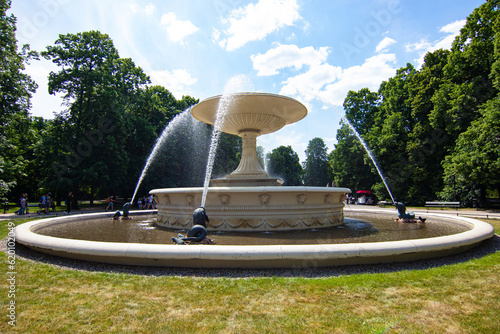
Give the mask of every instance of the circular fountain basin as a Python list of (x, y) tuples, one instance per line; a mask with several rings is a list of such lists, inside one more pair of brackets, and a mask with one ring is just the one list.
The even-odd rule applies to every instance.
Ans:
[[(494, 231), (491, 225), (474, 219), (469, 218), (427, 213), (426, 217), (430, 220), (434, 217), (467, 226), (468, 230), (460, 233), (430, 238), (403, 240), (383, 242), (307, 244), (291, 245), (190, 245), (156, 244), (88, 241), (47, 236), (36, 232), (41, 229), (77, 221), (84, 223), (90, 219), (111, 218), (113, 213), (92, 214), (58, 217), (29, 222), (16, 227), (16, 240), (27, 247), (45, 253), (69, 258), (108, 263), (132, 265), (209, 268), (263, 268), (312, 267), (354, 264), (364, 264), (402, 262), (455, 254), (471, 248), (494, 235)], [(134, 217), (144, 214), (143, 210), (130, 213)], [(372, 210), (373, 213), (388, 212), (384, 210)], [(110, 224), (121, 223), (110, 219)]]
[[(241, 232), (258, 231), (297, 230), (315, 228), (326, 228), (343, 224), (343, 211), (346, 194), (351, 192), (348, 188), (325, 187), (291, 187), (270, 186), (266, 187), (209, 187), (205, 207), (211, 221), (207, 223), (207, 231), (236, 231)], [(156, 196), (158, 212), (157, 225), (164, 227), (178, 229), (185, 229), (192, 226), (192, 213), (200, 205), (203, 192), (203, 188), (165, 188), (152, 190), (149, 192)]]

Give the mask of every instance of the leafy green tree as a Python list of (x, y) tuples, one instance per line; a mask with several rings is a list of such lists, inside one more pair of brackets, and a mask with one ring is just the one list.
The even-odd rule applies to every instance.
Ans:
[(272, 152), (268, 153), (266, 157), (267, 161), (267, 170), (270, 176), (274, 177), (278, 177), (284, 181), (283, 186), (298, 186), (302, 185), (302, 179), (303, 171), (298, 154), (294, 151), (291, 146), (280, 146), (272, 150)]
[[(145, 164), (157, 140), (171, 123), (175, 117), (180, 117), (181, 113), (191, 105), (197, 103), (198, 101), (186, 95), (182, 100), (176, 100), (172, 93), (162, 86), (148, 86), (139, 90), (135, 103), (130, 105), (125, 115), (127, 138), (126, 148), (129, 155), (129, 167), (127, 171), (129, 180), (137, 181), (141, 174)], [(199, 164), (196, 152), (201, 149), (205, 142), (200, 146), (193, 128), (195, 124), (189, 123), (178, 126), (169, 137), (164, 145), (166, 147), (158, 153), (158, 157), (152, 163), (152, 168), (162, 168), (156, 172), (162, 175), (162, 182), (166, 181), (165, 177), (184, 186), (199, 184), (200, 177), (193, 170), (195, 164)], [(147, 172), (146, 179), (142, 181), (141, 193), (147, 193), (151, 188), (166, 187), (171, 183), (162, 184), (158, 183), (158, 177), (153, 177), (154, 173)], [(129, 182), (124, 185), (124, 193), (131, 193), (135, 188), (135, 182)], [(182, 150), (172, 145), (182, 136)], [(187, 171), (191, 172), (190, 177), (186, 176)], [(198, 146), (194, 146), (193, 141), (197, 141)], [(190, 152), (192, 157), (188, 158), (187, 152)], [(205, 131), (201, 129), (197, 131)]]
[(371, 190), (378, 179), (378, 175), (373, 172), (371, 161), (359, 140), (355, 135), (347, 124), (343, 123), (337, 134), (337, 143), (329, 156), (329, 164), (333, 174), (335, 185), (349, 188), (353, 191), (364, 189)]
[(68, 110), (57, 116), (52, 135), (59, 143), (59, 147), (54, 150), (50, 164), (47, 169), (47, 173), (52, 172), (46, 186), (60, 189), (66, 179), (69, 183), (67, 186), (75, 191), (90, 194), (91, 201), (96, 195), (104, 196), (120, 191), (128, 181), (127, 172), (130, 161), (126, 149), (127, 140), (126, 123), (123, 116), (125, 111), (139, 99), (138, 91), (145, 84), (149, 82), (149, 78), (129, 59), (120, 58), (117, 51), (108, 35), (95, 31), (81, 33), (60, 35), (54, 46), (48, 46), (42, 55), (60, 67), (59, 72), (51, 72), (49, 76), (49, 93), (62, 93), (66, 102), (69, 106)]
[(432, 98), (446, 80), (443, 69), (447, 62), (450, 51), (439, 50), (426, 54), (423, 66), (415, 75), (410, 86), (411, 114), (411, 119), (414, 123), (412, 130), (408, 135), (408, 140), (406, 144), (407, 161), (409, 166), (405, 197), (411, 199), (412, 203), (422, 204), (427, 200), (435, 198), (437, 193), (442, 189), (442, 176), (443, 170), (441, 162), (449, 149), (454, 144), (446, 134), (445, 130), (433, 126), (429, 118), (434, 106)]
[(309, 143), (305, 152), (306, 156), (306, 160), (304, 163), (304, 185), (309, 186), (323, 186), (323, 187), (332, 182), (330, 168), (328, 162), (327, 148), (322, 138), (313, 138)]
[(377, 93), (371, 92), (368, 88), (364, 88), (357, 92), (353, 91), (349, 91), (347, 96), (344, 101), (343, 107), (344, 105), (345, 116), (360, 135), (362, 136), (370, 131), (374, 124), (374, 120), (378, 112), (378, 107), (380, 103), (380, 97)]
[[(380, 168), (384, 174), (391, 190), (398, 199), (408, 202), (409, 200), (406, 194), (406, 189), (411, 171), (406, 150), (406, 145), (409, 136), (416, 124), (411, 117), (411, 88), (416, 71), (411, 64), (407, 64), (407, 66), (398, 70), (395, 76), (382, 83), (378, 93), (382, 100), (379, 106), (377, 114), (374, 118), (374, 125), (371, 130), (364, 138), (372, 152)], [(382, 190), (384, 187), (382, 180), (377, 183), (376, 188)]]
[(37, 87), (36, 83), (24, 72), (25, 65), (30, 59), (37, 58), (37, 53), (30, 50), (28, 45), (24, 45), (21, 51), (18, 50), (17, 41), (15, 37), (16, 25), (16, 19), (14, 15), (6, 15), (11, 6), (11, 0), (0, 0), (0, 96), (0, 126), (2, 130), (0, 137), (0, 189), (0, 197), (7, 195), (14, 185), (22, 178), (27, 177), (27, 167), (30, 161), (26, 145), (32, 145), (28, 140), (31, 123), (29, 116), (30, 100)]
[(498, 30), (499, 0), (490, 0), (477, 8), (468, 17), (465, 25), (454, 41), (444, 72), (448, 82), (443, 84), (433, 98), (435, 106), (430, 118), (435, 127), (444, 128), (453, 141), (457, 139), (458, 135), (467, 129), (471, 122), (480, 116), (479, 108), (482, 104), (496, 96), (498, 91), (493, 84), (492, 68), (495, 62), (495, 57), (499, 58), (495, 53), (495, 36)]
[(445, 186), (441, 196), (450, 200), (458, 197), (462, 202), (470, 204), (473, 199), (477, 199), (480, 204), (484, 204), (487, 190), (493, 190), (500, 195), (500, 96), (487, 102), (480, 110), (482, 117), (472, 122), (470, 127), (467, 130), (460, 134), (453, 152), (444, 161), (444, 172)]

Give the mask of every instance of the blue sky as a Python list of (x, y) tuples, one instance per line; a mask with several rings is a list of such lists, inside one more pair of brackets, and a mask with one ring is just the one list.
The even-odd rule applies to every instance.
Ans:
[[(13, 0), (11, 11), (17, 18), (17, 37), (20, 45), (28, 43), (34, 50), (41, 51), (48, 45), (53, 45), (59, 34), (98, 30), (110, 36), (121, 57), (130, 58), (150, 76), (154, 84), (163, 85), (179, 99), (185, 94), (201, 100), (222, 93), (230, 78), (245, 77), (244, 90), (281, 94), (295, 98), (308, 107), (308, 116), (301, 121), (287, 126), (275, 133), (258, 137), (258, 143), (268, 152), (281, 145), (291, 145), (303, 162), (308, 142), (315, 137), (322, 137), (330, 150), (334, 148), (336, 132), (343, 112), (342, 103), (348, 91), (367, 87), (376, 92), (381, 82), (393, 76), (397, 69), (411, 63), (418, 68), (426, 52), (442, 48), (449, 49), (454, 38), (459, 32), (469, 14), (485, 1), (471, 0), (239, 0), (180, 0), (176, 1), (106, 0)], [(49, 118), (62, 109), (60, 97), (47, 95), (47, 77), (49, 72), (58, 69), (48, 61), (33, 61), (26, 70), (40, 86), (33, 100), (32, 114)]]

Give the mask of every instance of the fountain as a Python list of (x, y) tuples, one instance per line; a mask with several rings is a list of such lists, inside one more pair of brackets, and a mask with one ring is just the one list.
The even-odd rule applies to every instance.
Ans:
[[(351, 191), (347, 188), (299, 187), (282, 187), (279, 179), (271, 178), (258, 163), (255, 147), (257, 137), (277, 130), (306, 116), (307, 110), (300, 102), (283, 96), (259, 93), (233, 93), (220, 130), (242, 136), (243, 148), (241, 162), (236, 170), (222, 179), (210, 180), (212, 187), (207, 187), (205, 208), (210, 218), (205, 229), (210, 233), (232, 233), (240, 236), (244, 243), (205, 244), (180, 246), (172, 243), (171, 236), (157, 243), (146, 240), (129, 228), (142, 224), (143, 215), (151, 215), (155, 212), (131, 211), (129, 220), (112, 220), (113, 212), (59, 217), (29, 222), (15, 227), (16, 241), (37, 251), (70, 258), (117, 264), (204, 268), (214, 267), (249, 268), (308, 267), (409, 261), (459, 253), (475, 246), (494, 235), (492, 225), (469, 218), (426, 213), (428, 221), (424, 224), (400, 224), (386, 218), (380, 230), (393, 226), (406, 231), (433, 227), (434, 221), (440, 220), (449, 225), (460, 225), (462, 229), (454, 232), (406, 239), (401, 238), (360, 240), (347, 238), (337, 241), (332, 235), (344, 228), (344, 198)], [(205, 201), (204, 188), (188, 188), (156, 189), (150, 192), (158, 199), (157, 227), (158, 232), (187, 230), (193, 226), (193, 211)], [(56, 236), (42, 233), (46, 229), (61, 231), (71, 224), (69, 231), (81, 226), (94, 226), (93, 218), (102, 220), (98, 228), (93, 228), (86, 234), (95, 233), (101, 236), (100, 228), (109, 230), (110, 238), (103, 241), (99, 239), (72, 237), (66, 234)], [(217, 96), (203, 101), (190, 110), (194, 118), (212, 125), (221, 97)], [(252, 244), (249, 239), (257, 239), (255, 232), (260, 238), (271, 234), (271, 244)], [(298, 235), (298, 243), (292, 244), (280, 240), (284, 234)], [(317, 239), (315, 243), (307, 243), (300, 238), (307, 234)], [(364, 212), (374, 216), (388, 212), (372, 209)], [(117, 231), (125, 233), (125, 241), (116, 239)], [(365, 217), (358, 224), (371, 225), (364, 221)], [(376, 228), (367, 229), (367, 234), (372, 233)], [(149, 226), (151, 217), (143, 222)]]
[(157, 224), (162, 227), (177, 229), (185, 229), (192, 224), (191, 214), (197, 206), (204, 206), (210, 215), (210, 221), (207, 225), (207, 231), (266, 231), (326, 228), (343, 224), (343, 208), (346, 195), (352, 191), (346, 188), (324, 187), (283, 187), (280, 179), (270, 177), (260, 165), (256, 151), (256, 140), (258, 136), (274, 132), (291, 123), (298, 121), (306, 116), (307, 110), (301, 103), (293, 99), (279, 95), (262, 93), (234, 93), (229, 95), (229, 101), (224, 97), (218, 96), (207, 99), (192, 107), (191, 112), (194, 118), (209, 124), (214, 124), (221, 101), (224, 105), (225, 111), (219, 130), (242, 137), (242, 157), (237, 169), (222, 179), (212, 179), (206, 195), (207, 200), (205, 205), (203, 188), (154, 189), (150, 193), (157, 197), (158, 216)]

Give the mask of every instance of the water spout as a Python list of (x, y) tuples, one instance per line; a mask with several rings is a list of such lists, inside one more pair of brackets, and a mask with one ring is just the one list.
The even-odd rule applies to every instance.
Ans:
[(140, 186), (151, 164), (157, 156), (158, 152), (167, 139), (173, 132), (176, 127), (180, 124), (190, 119), (191, 119), (190, 108), (177, 115), (169, 122), (158, 139), (157, 139), (153, 148), (146, 162), (138, 181), (133, 195), (130, 203), (134, 203), (134, 200)]
[(393, 203), (395, 203), (395, 201), (391, 191), (387, 183), (385, 178), (382, 173), (372, 153), (365, 142), (360, 135), (346, 117), (343, 117), (343, 119), (348, 125), (358, 139), (360, 141), (368, 155), (372, 161), (377, 170), (377, 171), (383, 182), (391, 198)]

